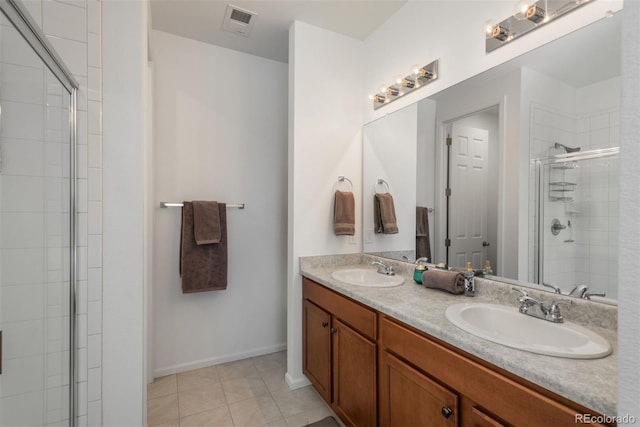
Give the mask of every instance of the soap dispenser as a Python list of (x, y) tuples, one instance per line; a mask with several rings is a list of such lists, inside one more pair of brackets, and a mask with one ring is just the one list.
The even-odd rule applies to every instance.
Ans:
[(467, 262), (466, 270), (464, 273), (465, 278), (464, 289), (464, 295), (470, 297), (475, 297), (475, 273), (472, 266), (472, 262)]
[(413, 276), (413, 280), (418, 284), (422, 284), (422, 274), (429, 269), (427, 267), (423, 262), (423, 260), (426, 264), (427, 260), (428, 259), (423, 257), (416, 260), (415, 265)]
[(489, 260), (486, 260), (485, 263), (483, 270), (483, 275), (492, 275), (493, 273), (491, 264)]

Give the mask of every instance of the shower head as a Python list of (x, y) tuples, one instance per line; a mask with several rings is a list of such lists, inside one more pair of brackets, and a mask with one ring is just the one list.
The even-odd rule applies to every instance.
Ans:
[(554, 146), (555, 149), (560, 149), (560, 148), (564, 149), (566, 153), (580, 152), (581, 147), (569, 147), (565, 145), (559, 143), (555, 143)]

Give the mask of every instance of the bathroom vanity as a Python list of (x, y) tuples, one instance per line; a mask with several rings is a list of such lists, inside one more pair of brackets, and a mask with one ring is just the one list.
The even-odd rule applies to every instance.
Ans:
[[(584, 416), (615, 415), (616, 377), (615, 355), (593, 360), (566, 359), (529, 353), (489, 342), (456, 328), (445, 319), (444, 310), (453, 303), (464, 302), (465, 297), (452, 295), (415, 285), (405, 273), (405, 283), (398, 287), (376, 289), (349, 285), (335, 280), (330, 275), (337, 266), (300, 262), (303, 276), (303, 365), (305, 374), (346, 425), (371, 426), (565, 426), (580, 424)], [(597, 331), (615, 346), (615, 331), (603, 328)], [(481, 294), (478, 299), (495, 299), (495, 295)]]

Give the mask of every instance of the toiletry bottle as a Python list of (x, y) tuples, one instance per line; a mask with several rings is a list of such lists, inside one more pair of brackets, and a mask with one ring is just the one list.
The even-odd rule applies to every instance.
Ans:
[(485, 264), (483, 270), (483, 274), (486, 275), (492, 275), (493, 273), (490, 261), (486, 259)]
[(464, 273), (465, 278), (464, 291), (464, 295), (470, 297), (475, 296), (475, 283), (474, 279), (475, 274), (470, 261), (467, 264), (466, 270)]
[(421, 284), (422, 284), (422, 275), (427, 269), (426, 265), (425, 265), (421, 263), (417, 263), (415, 267), (413, 275), (413, 279), (416, 283)]

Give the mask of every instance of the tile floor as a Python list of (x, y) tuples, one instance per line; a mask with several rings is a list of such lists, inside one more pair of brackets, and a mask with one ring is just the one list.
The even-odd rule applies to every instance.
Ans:
[(213, 426), (217, 427), (234, 426), (257, 427), (261, 426), (280, 427), (301, 427), (330, 415), (336, 416), (311, 386), (291, 391), (284, 380), (286, 369), (286, 352), (279, 352), (243, 360), (190, 371), (158, 378), (148, 386), (148, 426), (178, 427)]

